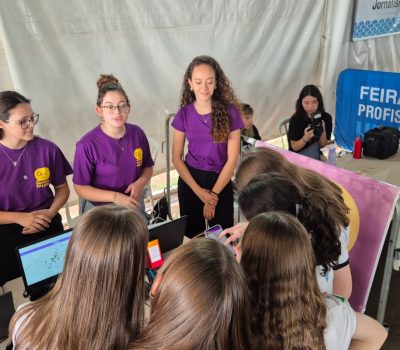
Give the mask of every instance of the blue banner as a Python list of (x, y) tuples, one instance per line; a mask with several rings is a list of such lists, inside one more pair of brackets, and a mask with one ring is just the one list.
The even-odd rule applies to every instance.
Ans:
[(375, 127), (382, 125), (394, 127), (399, 129), (400, 125), (400, 73), (398, 73), (348, 69), (341, 72), (338, 79), (336, 91), (337, 96), (336, 105), (335, 128), (334, 132), (336, 143), (345, 149), (352, 150), (354, 138), (359, 134), (362, 136), (367, 131)]

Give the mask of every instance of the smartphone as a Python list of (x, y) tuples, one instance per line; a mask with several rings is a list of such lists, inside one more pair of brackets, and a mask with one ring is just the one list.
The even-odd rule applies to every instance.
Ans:
[(162, 266), (163, 262), (162, 254), (161, 251), (158, 239), (156, 239), (149, 242), (148, 241), (148, 246), (147, 248), (148, 254), (150, 261), (150, 265), (152, 269), (158, 268), (158, 267)]
[[(223, 228), (219, 225), (215, 225), (205, 230), (204, 233), (206, 237), (216, 240), (222, 244), (224, 244), (228, 237), (224, 236), (220, 239), (218, 237), (223, 230)], [(233, 249), (231, 244), (229, 244), (225, 247), (234, 255), (236, 255), (234, 250)]]

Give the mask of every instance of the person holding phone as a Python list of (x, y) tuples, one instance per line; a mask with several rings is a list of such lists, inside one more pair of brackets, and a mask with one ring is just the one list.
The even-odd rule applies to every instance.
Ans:
[[(331, 139), (332, 127), (332, 119), (331, 115), (325, 112), (323, 100), (321, 93), (315, 85), (305, 85), (301, 91), (296, 103), (296, 111), (290, 119), (288, 131), (288, 136), (289, 150), (296, 152), (298, 152), (318, 141), (320, 149), (327, 145), (327, 141)], [(320, 119), (320, 121), (315, 120), (313, 118)]]
[[(233, 225), (233, 189), (231, 181), (240, 153), (240, 130), (243, 126), (239, 111), (239, 104), (228, 79), (216, 60), (208, 56), (200, 56), (193, 59), (185, 72), (182, 85), (181, 106), (172, 123), (174, 129), (172, 151), (172, 161), (179, 174), (178, 185), (178, 196), (181, 216), (188, 215), (187, 236), (192, 237), (204, 231), (206, 225), (205, 220), (209, 221), (210, 225), (219, 224), (225, 228)], [(183, 160), (184, 144), (188, 140), (188, 152)]]
[(195, 238), (176, 249), (168, 258), (157, 274), (151, 290), (151, 302), (149, 323), (136, 341), (129, 346), (130, 350), (143, 350), (147, 349), (168, 350), (172, 349), (221, 350), (233, 349), (238, 350), (257, 349), (252, 346), (252, 337), (249, 326), (250, 320), (249, 297), (244, 274), (242, 269), (233, 256), (223, 245), (214, 240), (206, 238)]

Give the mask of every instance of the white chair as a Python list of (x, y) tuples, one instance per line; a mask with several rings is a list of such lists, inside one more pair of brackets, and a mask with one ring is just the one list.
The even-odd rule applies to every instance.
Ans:
[[(287, 119), (282, 120), (278, 125), (279, 132), (281, 137), (282, 144), (282, 148), (284, 149), (288, 149), (288, 141), (289, 143), (287, 136), (289, 127), (290, 118), (285, 118)], [(285, 135), (286, 137), (284, 137)]]

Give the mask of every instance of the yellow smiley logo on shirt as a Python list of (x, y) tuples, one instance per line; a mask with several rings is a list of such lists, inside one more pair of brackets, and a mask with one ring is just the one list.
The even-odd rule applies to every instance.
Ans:
[(143, 150), (140, 148), (136, 148), (134, 151), (134, 156), (137, 161), (141, 161), (143, 158)]
[(45, 167), (43, 167), (35, 170), (34, 175), (37, 181), (44, 181), (48, 180), (50, 176), (50, 172), (49, 168)]

